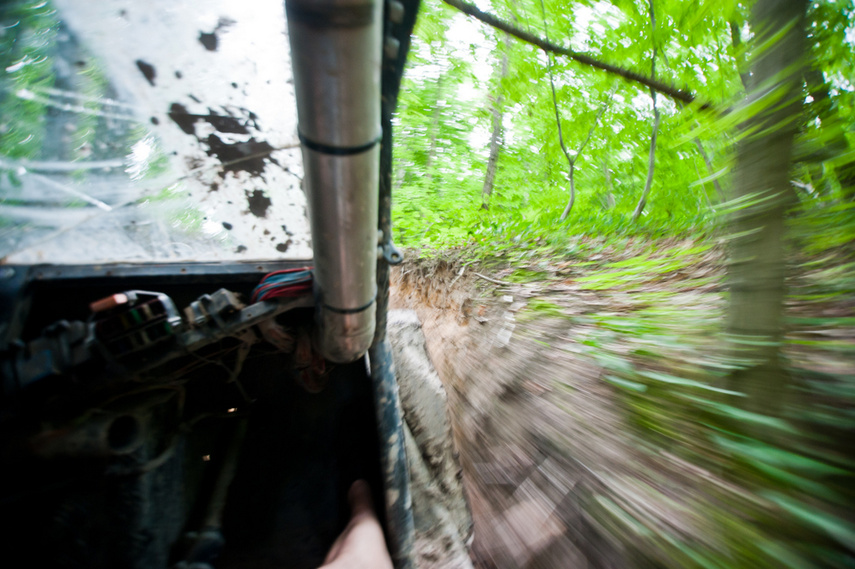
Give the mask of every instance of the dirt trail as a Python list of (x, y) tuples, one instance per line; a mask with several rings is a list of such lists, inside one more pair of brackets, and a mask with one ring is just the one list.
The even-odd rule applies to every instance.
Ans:
[[(530, 299), (543, 292), (531, 285), (498, 286), (443, 262), (409, 262), (393, 276), (392, 306), (416, 310), (423, 324), (430, 354), (448, 392), (453, 428), (475, 524), (473, 555), (479, 567), (624, 567), (620, 544), (611, 542), (586, 503), (621, 482), (629, 466), (644, 459), (636, 452), (610, 386), (601, 380), (602, 369), (577, 356), (580, 332), (569, 328), (565, 318), (529, 318), (524, 309)], [(582, 312), (598, 308), (596, 296), (581, 292), (574, 297), (564, 295), (566, 308)], [(660, 516), (674, 520), (680, 516), (665, 511)]]
[[(764, 457), (785, 456), (838, 473), (849, 463), (839, 457), (851, 456), (843, 379), (854, 377), (855, 330), (849, 317), (853, 306), (846, 264), (799, 260), (788, 284), (786, 343), (782, 352), (794, 377), (788, 419), (800, 426), (799, 436), (782, 441), (782, 448), (757, 446), (766, 455), (726, 445), (715, 424), (736, 425), (727, 418), (787, 426), (786, 422), (748, 414), (722, 402), (719, 379), (733, 362), (723, 335), (725, 304), (723, 251), (714, 245), (675, 241), (653, 247), (631, 244), (618, 250), (603, 248), (583, 258), (540, 259), (519, 254), (497, 267), (477, 269), (458, 260), (414, 259), (393, 272), (392, 305), (415, 310), (421, 320), (431, 358), (448, 393), (449, 410), (475, 527), (472, 555), (478, 568), (572, 568), (730, 566), (736, 555), (750, 567), (753, 559), (776, 559), (768, 551), (782, 551), (798, 538), (807, 543), (826, 543), (783, 513), (761, 490), (779, 486), (812, 508), (820, 508), (812, 486), (781, 486), (781, 481), (762, 478)], [(821, 513), (834, 521), (852, 514), (840, 500), (821, 504)], [(782, 528), (788, 524), (800, 529), (789, 535)]]

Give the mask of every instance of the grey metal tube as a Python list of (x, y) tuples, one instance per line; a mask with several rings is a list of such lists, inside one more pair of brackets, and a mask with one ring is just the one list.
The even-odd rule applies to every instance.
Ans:
[(315, 260), (315, 280), (318, 285), (316, 308), (316, 341), (321, 352), (329, 360), (340, 362), (352, 361), (362, 355), (368, 348), (373, 338), (376, 319), (377, 207), (378, 145), (355, 156), (333, 156), (303, 148), (306, 188), (311, 187), (310, 212)]
[(286, 0), (286, 6), (305, 175), (304, 180), (312, 232), (316, 290), (316, 344), (323, 356), (334, 362), (351, 362), (365, 353), (372, 341), (375, 325), (379, 155), (382, 4), (379, 0)]

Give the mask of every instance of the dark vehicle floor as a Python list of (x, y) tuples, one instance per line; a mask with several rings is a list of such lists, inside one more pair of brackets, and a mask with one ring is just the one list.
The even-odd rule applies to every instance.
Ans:
[[(0, 542), (10, 558), (28, 559), (41, 567), (110, 567), (157, 568), (173, 566), (191, 553), (203, 560), (217, 548), (203, 539), (211, 525), (220, 525), (226, 543), (215, 567), (317, 567), (348, 519), (347, 490), (354, 479), (366, 478), (380, 497), (379, 449), (371, 387), (364, 360), (328, 369), (323, 390), (310, 394), (298, 381), (293, 357), (263, 342), (251, 347), (236, 378), (233, 374), (239, 342), (228, 339), (175, 360), (132, 381), (111, 386), (107, 392), (77, 394), (75, 386), (86, 377), (73, 378), (60, 388), (67, 395), (6, 405), (0, 418), (0, 506), (4, 514)], [(180, 309), (199, 296), (224, 287), (246, 296), (272, 266), (248, 268), (212, 265), (204, 267), (113, 270), (65, 270), (64, 274), (31, 268), (30, 277), (3, 291), (8, 336), (31, 340), (44, 326), (61, 319), (85, 319), (89, 302), (130, 288), (162, 292), (173, 298)], [(119, 405), (144, 418), (143, 443), (131, 453), (118, 456), (37, 458), (28, 455), (21, 439), (43, 424), (60, 424), (68, 418), (84, 420), (104, 407)], [(299, 309), (278, 317), (285, 327), (297, 328), (311, 322), (312, 309)], [(235, 473), (217, 516), (217, 490), (230, 468)]]

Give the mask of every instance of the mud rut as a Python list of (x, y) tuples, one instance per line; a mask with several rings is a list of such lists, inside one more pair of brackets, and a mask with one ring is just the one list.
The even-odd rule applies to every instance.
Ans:
[(530, 293), (523, 285), (506, 288), (494, 295), (497, 286), (440, 264), (431, 266), (406, 266), (396, 274), (392, 296), (393, 307), (415, 309), (422, 323), (431, 358), (447, 390), (453, 431), (464, 473), (464, 481), (474, 518), (475, 536), (472, 551), (476, 567), (622, 567), (619, 548), (605, 540), (595, 521), (585, 514), (584, 500), (592, 495), (591, 488), (604, 484), (596, 472), (617, 472), (634, 450), (619, 436), (623, 426), (609, 389), (599, 378), (600, 369), (573, 357), (571, 352), (555, 350), (545, 345), (557, 339), (572, 343), (571, 333), (555, 321), (517, 322), (516, 315)]
[[(497, 285), (445, 261), (414, 261), (403, 265), (393, 274), (392, 307), (415, 309), (421, 321), (431, 357), (447, 391), (450, 415), (475, 529), (471, 553), (476, 568), (607, 568), (628, 566), (629, 555), (636, 561), (645, 548), (641, 541), (628, 552), (625, 539), (616, 540), (598, 512), (609, 500), (688, 540), (704, 535), (703, 521), (679, 505), (700, 494), (691, 472), (670, 457), (660, 463), (640, 451), (612, 386), (602, 380), (603, 369), (581, 354), (580, 345), (587, 331), (571, 326), (566, 318), (532, 315), (524, 310), (530, 298), (543, 294), (543, 287), (536, 284)], [(604, 306), (600, 293), (568, 289), (560, 295), (565, 314), (594, 312)], [(644, 488), (656, 488), (655, 499)]]

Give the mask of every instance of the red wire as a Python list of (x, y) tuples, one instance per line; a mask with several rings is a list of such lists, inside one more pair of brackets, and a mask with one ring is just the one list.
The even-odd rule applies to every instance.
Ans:
[(280, 270), (266, 274), (261, 281), (261, 284), (257, 287), (252, 299), (253, 302), (265, 300), (270, 298), (299, 296), (311, 290), (311, 274), (308, 281), (299, 282), (289, 286), (281, 287), (281, 283), (265, 283), (266, 280), (275, 275), (293, 273), (303, 271), (313, 271), (313, 266), (304, 267)]
[(263, 293), (259, 296), (259, 300), (267, 300), (272, 298), (287, 297), (296, 297), (311, 291), (312, 287), (311, 281), (306, 283), (300, 283), (292, 286), (274, 289)]
[(280, 274), (286, 274), (301, 271), (309, 271), (313, 270), (313, 267), (310, 267), (306, 267), (298, 268), (281, 270), (272, 272), (265, 275), (266, 276), (262, 279), (262, 283), (266, 279), (272, 276)]

